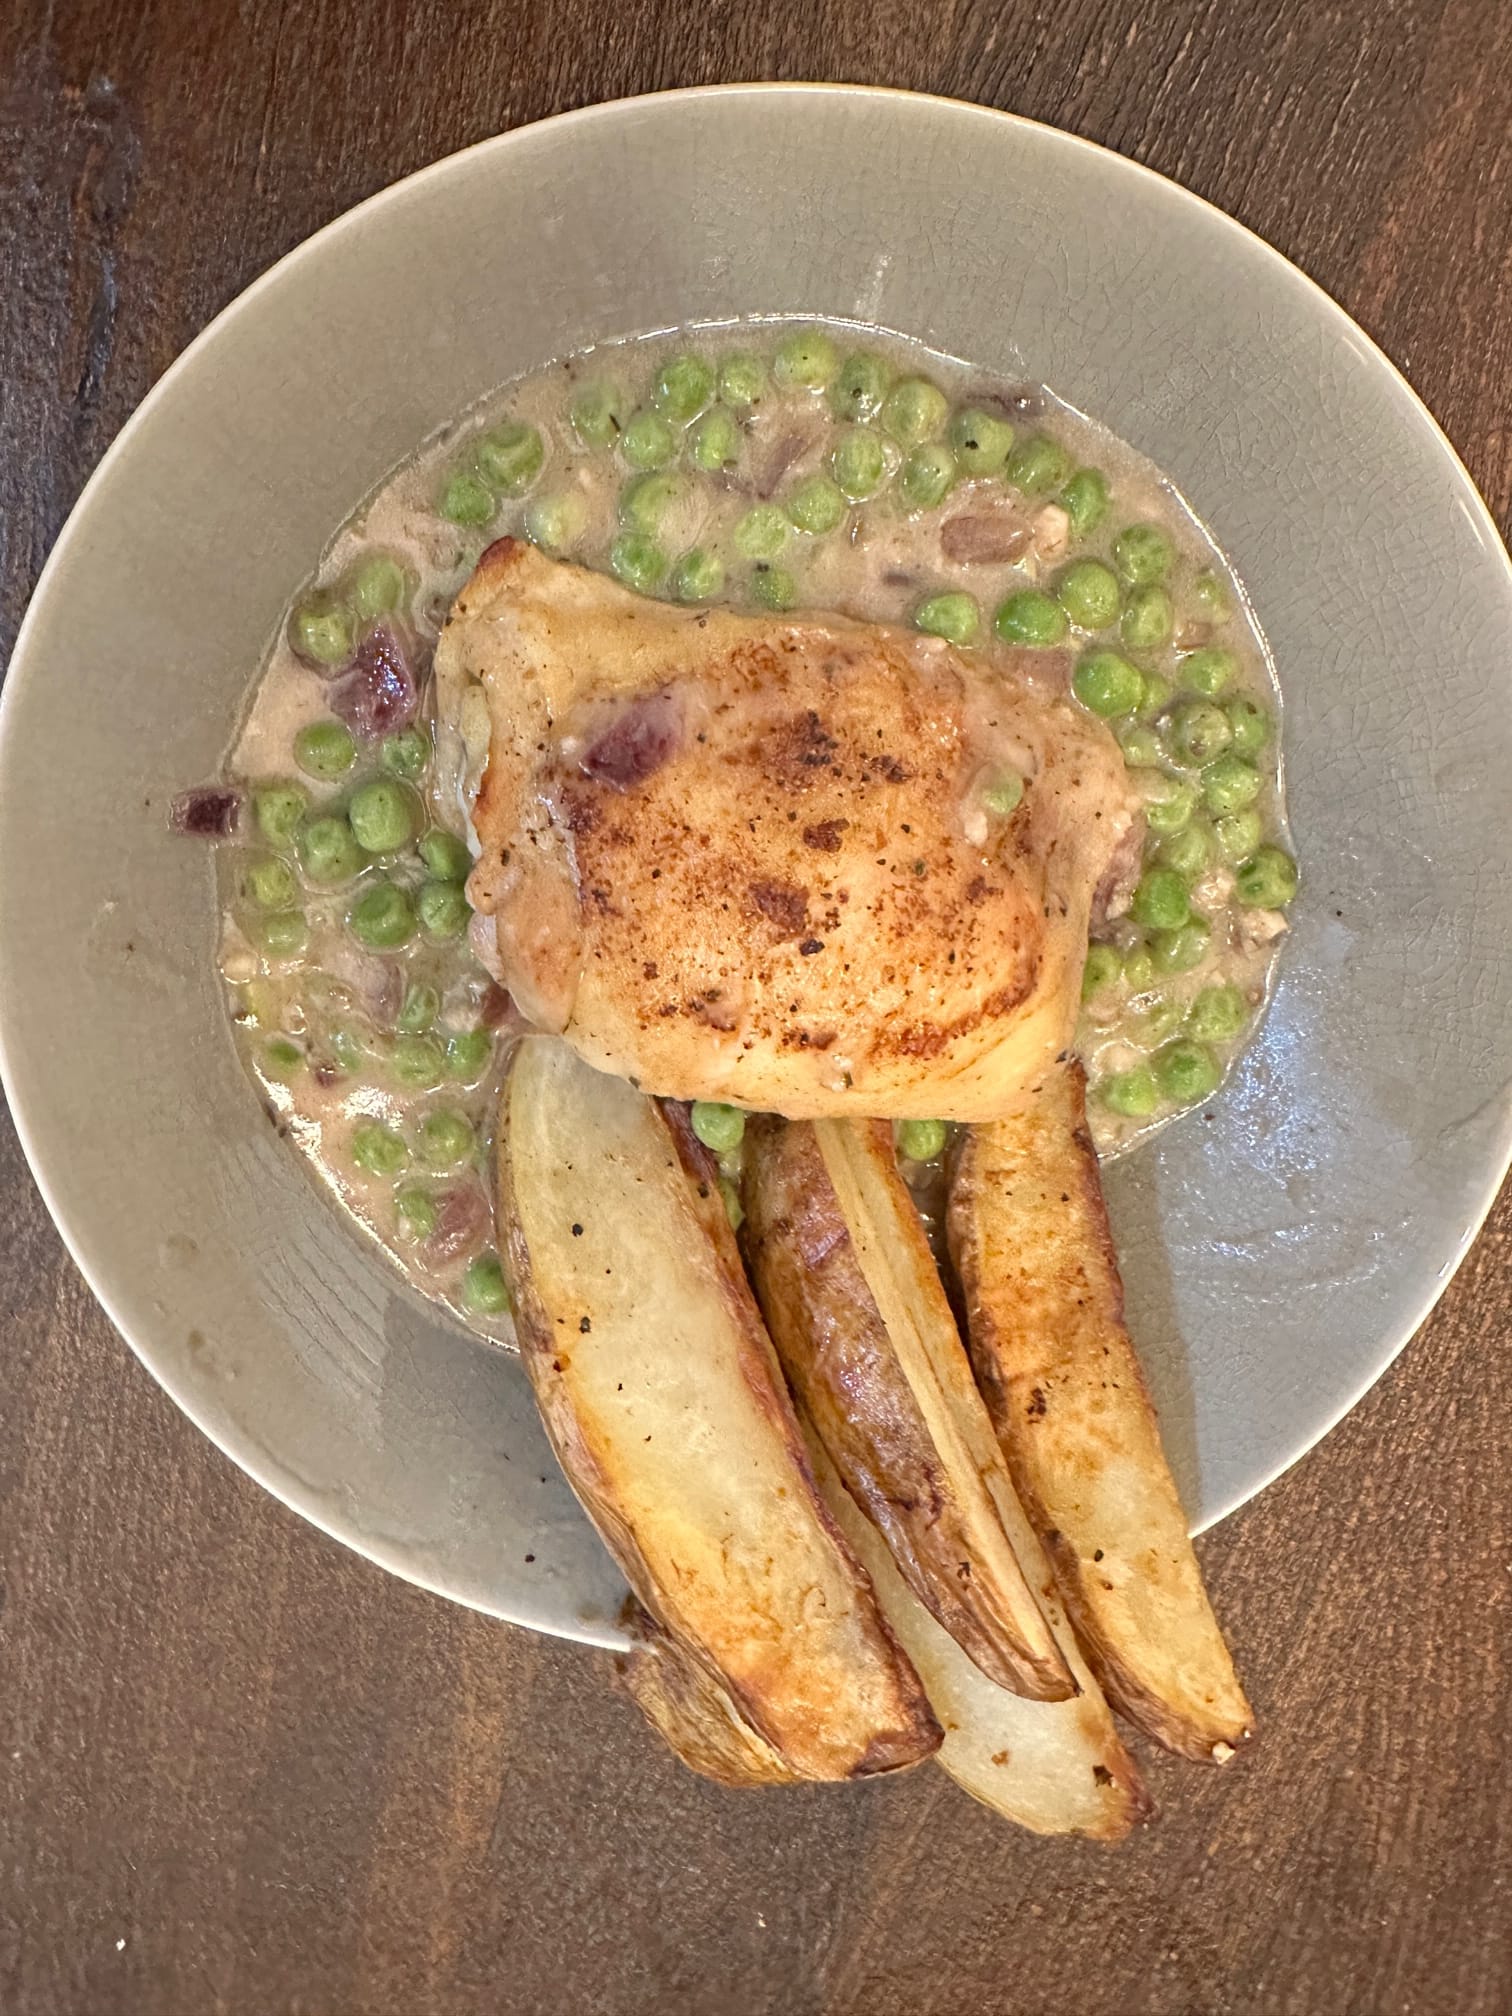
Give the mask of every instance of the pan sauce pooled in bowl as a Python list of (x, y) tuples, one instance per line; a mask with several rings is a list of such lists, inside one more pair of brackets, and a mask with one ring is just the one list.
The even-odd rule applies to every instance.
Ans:
[[(1118, 1153), (1215, 1091), (1261, 1008), (1297, 876), (1288, 849), (1277, 762), (1278, 695), (1263, 641), (1234, 575), (1172, 487), (1131, 450), (1042, 390), (1009, 390), (909, 342), (849, 327), (759, 323), (606, 346), (519, 380), (423, 448), (339, 531), (265, 666), (230, 768), (246, 795), (233, 845), (221, 848), (222, 965), (242, 1055), (319, 1176), (420, 1287), (491, 1337), (510, 1335), (488, 1169), (502, 1042), (517, 1018), (487, 967), (490, 932), (468, 910), (468, 804), (486, 752), (489, 718), (476, 690), (437, 723), (429, 658), (450, 606), (487, 545), (509, 534), (669, 602), (779, 612), (821, 609), (914, 628), (958, 647), (1068, 654), (1074, 697), (1114, 730), (1145, 817), (1143, 839), (1093, 927), (1077, 1042), (1090, 1076), (1089, 1121), (1103, 1157)], [(928, 1215), (948, 1130), (926, 1119), (896, 1129), (903, 1167)], [(738, 1111), (712, 1104), (693, 1110), (699, 1137), (718, 1154), (733, 1210), (742, 1124)], [(1024, 781), (1006, 764), (978, 806), (983, 822), (1011, 817)], [(228, 823), (205, 807), (184, 812), (189, 825)]]

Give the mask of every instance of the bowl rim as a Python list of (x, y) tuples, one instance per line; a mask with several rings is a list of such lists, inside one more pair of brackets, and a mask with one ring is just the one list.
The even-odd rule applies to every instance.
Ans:
[[(1512, 581), (1512, 558), (1474, 479), (1427, 404), (1384, 350), (1321, 285), (1252, 229), (1171, 177), (1082, 135), (974, 101), (874, 84), (748, 80), (678, 88), (598, 101), (488, 135), (390, 182), (320, 226), (261, 271), (201, 328), (145, 392), (112, 439), (67, 513), (28, 598), (0, 692), (0, 790), (7, 766), (19, 760), (15, 722), (33, 640), (52, 587), (86, 528), (94, 500), (141, 429), (145, 429), (226, 323), (257, 312), (262, 299), (290, 270), (320, 261), (329, 245), (385, 207), (404, 203), (474, 159), (507, 153), (526, 136), (620, 119), (633, 106), (736, 99), (841, 98), (947, 111), (953, 116), (1008, 123), (1033, 135), (1036, 144), (1093, 158), (1098, 169), (1229, 234), (1281, 284), (1303, 291), (1325, 323), (1350, 336), (1422, 423), (1459, 482), (1461, 501)], [(540, 1619), (461, 1595), (444, 1580), (396, 1558), (359, 1530), (325, 1515), (318, 1503), (300, 1500), (253, 1440), (223, 1431), (206, 1419), (193, 1389), (159, 1359), (149, 1327), (129, 1324), (120, 1312), (108, 1260), (93, 1261), (90, 1227), (77, 1221), (67, 1200), (66, 1171), (41, 1143), (45, 1122), (21, 1091), (0, 1011), (0, 1084), (31, 1176), (70, 1256), (118, 1333), (171, 1400), (219, 1450), (281, 1502), (342, 1544), (435, 1594), (544, 1630)], [(1387, 1330), (1358, 1383), (1274, 1466), (1194, 1525), (1203, 1532), (1257, 1496), (1320, 1442), (1387, 1371), (1441, 1298), (1483, 1226), (1512, 1162), (1512, 1112), (1509, 1106), (1488, 1156), (1484, 1187), (1446, 1264), (1425, 1276), (1403, 1319)], [(568, 1634), (599, 1644), (612, 1642), (590, 1627)]]

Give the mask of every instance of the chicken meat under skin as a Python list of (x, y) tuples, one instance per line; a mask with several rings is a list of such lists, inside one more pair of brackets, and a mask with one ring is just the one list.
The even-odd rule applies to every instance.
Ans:
[[(489, 962), (533, 1026), (561, 1035), (591, 1063), (664, 1098), (723, 1101), (789, 1116), (933, 1117), (977, 1123), (1008, 1112), (1072, 1041), (1090, 919), (1138, 864), (1139, 809), (1113, 736), (1068, 697), (1065, 653), (957, 649), (939, 639), (834, 615), (683, 609), (635, 595), (603, 576), (504, 538), (487, 548), (452, 608), (435, 655), (440, 720), (487, 751), (471, 812), (478, 851), (468, 894), (497, 937)], [(1018, 806), (1004, 813), (1000, 786), (1023, 779)]]

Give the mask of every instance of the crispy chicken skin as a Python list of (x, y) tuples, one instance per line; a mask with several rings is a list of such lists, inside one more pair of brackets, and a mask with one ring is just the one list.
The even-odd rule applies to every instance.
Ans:
[[(498, 973), (531, 1023), (562, 1035), (590, 1062), (663, 1097), (722, 1100), (797, 1117), (860, 1115), (982, 1120), (1007, 1112), (1071, 1039), (1091, 907), (1125, 852), (1138, 811), (1113, 737), (1065, 696), (1061, 653), (960, 652), (938, 639), (834, 616), (779, 616), (672, 608), (508, 538), (488, 547), (454, 605), (436, 652), (441, 717), (487, 739), (487, 758), (471, 816), (480, 850), (468, 894), (496, 930)], [(983, 790), (1010, 771), (1026, 780), (1022, 801), (1008, 818), (987, 810)]]

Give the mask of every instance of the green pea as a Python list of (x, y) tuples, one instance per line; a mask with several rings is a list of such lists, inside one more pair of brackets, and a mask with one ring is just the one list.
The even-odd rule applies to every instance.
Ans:
[(284, 1036), (274, 1036), (263, 1045), (261, 1055), (264, 1072), (269, 1076), (280, 1079), (290, 1078), (300, 1069), (304, 1061), (304, 1053), (296, 1043)]
[(1227, 589), (1221, 579), (1213, 572), (1205, 570), (1197, 575), (1192, 586), (1192, 603), (1199, 616), (1207, 621), (1221, 622), (1229, 615), (1230, 599)]
[(373, 949), (391, 949), (404, 943), (412, 936), (415, 926), (414, 908), (406, 892), (385, 878), (369, 884), (348, 912), (348, 925), (360, 942)]
[(632, 478), (621, 491), (618, 509), (621, 522), (635, 531), (654, 536), (659, 532), (669, 512), (679, 504), (686, 494), (685, 480), (672, 471), (646, 471)]
[(370, 854), (394, 853), (404, 848), (413, 840), (420, 821), (420, 807), (414, 794), (405, 785), (390, 777), (383, 777), (364, 785), (353, 794), (348, 810), (348, 821), (358, 844)]
[(847, 511), (846, 499), (836, 483), (828, 476), (817, 473), (802, 480), (789, 495), (786, 508), (789, 518), (802, 532), (813, 535), (823, 535), (835, 530), (845, 519)]
[(422, 774), (430, 753), (430, 741), (427, 731), (419, 726), (411, 726), (385, 738), (380, 747), (380, 761), (383, 768), (391, 774), (407, 780), (415, 780)]
[(968, 407), (958, 412), (952, 421), (949, 438), (958, 466), (965, 475), (976, 478), (996, 476), (1002, 473), (1014, 440), (1014, 430), (1006, 420), (982, 408)]
[(1150, 949), (1155, 974), (1167, 974), (1188, 971), (1200, 964), (1207, 952), (1210, 933), (1206, 923), (1195, 917), (1178, 929), (1158, 931), (1152, 940)]
[(440, 1010), (440, 994), (434, 986), (424, 983), (415, 983), (408, 987), (395, 1025), (402, 1034), (411, 1035), (424, 1034), (432, 1027)]
[(838, 419), (854, 422), (864, 422), (875, 418), (880, 411), (892, 379), (891, 370), (882, 358), (870, 352), (853, 352), (843, 362), (830, 391), (830, 406)]
[(420, 1157), (428, 1166), (438, 1169), (450, 1168), (467, 1161), (476, 1149), (476, 1137), (473, 1127), (464, 1114), (454, 1109), (442, 1108), (426, 1116), (419, 1131), (418, 1148)]
[(377, 1121), (363, 1120), (354, 1127), (351, 1138), (351, 1157), (358, 1168), (377, 1178), (392, 1181), (409, 1163), (409, 1151), (403, 1139), (393, 1130)]
[(359, 620), (370, 621), (392, 612), (408, 599), (409, 580), (404, 569), (398, 561), (385, 552), (375, 551), (366, 555), (355, 564), (347, 580), (346, 593), (350, 606)]
[(690, 1119), (693, 1132), (702, 1144), (716, 1154), (728, 1153), (741, 1145), (745, 1132), (746, 1116), (742, 1109), (718, 1102), (698, 1101), (691, 1106)]
[(674, 568), (669, 585), (672, 596), (680, 602), (692, 603), (712, 600), (722, 592), (725, 581), (724, 565), (717, 555), (703, 548), (694, 548), (680, 558)]
[(289, 622), (289, 640), (297, 655), (313, 665), (340, 666), (350, 658), (355, 644), (355, 629), (350, 611), (330, 594), (322, 593), (307, 599), (295, 607)]
[(790, 535), (788, 521), (782, 510), (774, 504), (763, 503), (752, 506), (736, 523), (733, 532), (733, 542), (738, 553), (748, 560), (770, 560), (780, 556)]
[(1121, 621), (1121, 635), (1125, 644), (1135, 649), (1156, 649), (1169, 641), (1174, 627), (1174, 609), (1169, 594), (1160, 586), (1144, 586), (1133, 590), (1124, 609)]
[(1184, 685), (1208, 699), (1216, 699), (1231, 682), (1237, 671), (1237, 659), (1231, 651), (1221, 646), (1209, 646), (1193, 651), (1181, 659), (1179, 669)]
[(1217, 818), (1213, 828), (1219, 850), (1225, 860), (1235, 863), (1245, 860), (1260, 846), (1264, 826), (1259, 812), (1252, 807)]
[(480, 436), (475, 445), (474, 456), (478, 472), (494, 491), (509, 498), (522, 496), (531, 488), (541, 473), (545, 456), (544, 438), (535, 426), (521, 420), (508, 420)]
[(955, 591), (937, 594), (920, 603), (914, 612), (913, 621), (916, 628), (923, 632), (942, 637), (959, 646), (970, 645), (975, 639), (980, 629), (980, 612), (975, 598), (964, 592)]
[(716, 408), (705, 414), (693, 430), (689, 442), (689, 456), (696, 467), (711, 474), (738, 466), (743, 449), (744, 436), (740, 425), (726, 408)]
[(1010, 453), (1006, 467), (1007, 480), (1026, 495), (1036, 496), (1059, 490), (1066, 484), (1070, 469), (1069, 457), (1058, 444), (1045, 435), (1035, 435), (1015, 445)]
[(1056, 594), (1071, 621), (1084, 630), (1097, 631), (1106, 628), (1116, 620), (1119, 612), (1120, 594), (1118, 583), (1112, 571), (1096, 560), (1086, 559), (1073, 562), (1061, 572), (1056, 583)]
[(899, 1122), (896, 1132), (897, 1153), (905, 1159), (920, 1162), (934, 1162), (943, 1152), (946, 1144), (947, 1132), (945, 1122), (935, 1119), (910, 1119)]
[(1225, 815), (1241, 811), (1251, 806), (1260, 792), (1262, 780), (1257, 770), (1241, 758), (1231, 754), (1220, 757), (1202, 772), (1202, 788), (1205, 805), (1213, 815)]
[(778, 346), (773, 361), (773, 376), (783, 389), (823, 390), (835, 376), (838, 366), (838, 356), (833, 342), (821, 330), (809, 329), (789, 334)]
[(1242, 864), (1236, 874), (1236, 895), (1245, 906), (1266, 909), (1284, 909), (1295, 897), (1299, 884), (1296, 862), (1279, 847), (1267, 845), (1259, 848), (1251, 859)]
[(306, 877), (319, 887), (333, 887), (351, 880), (364, 865), (363, 854), (346, 818), (335, 813), (312, 819), (301, 830), (297, 839), (298, 856)]
[(341, 722), (322, 720), (307, 725), (299, 730), (294, 739), (293, 754), (297, 766), (308, 775), (324, 781), (333, 780), (346, 772), (355, 760), (356, 744), (350, 732)]
[(995, 817), (1004, 818), (1010, 817), (1022, 801), (1024, 793), (1024, 779), (1017, 771), (1003, 770), (981, 792), (982, 802), (986, 810)]
[(358, 1076), (365, 1070), (368, 1059), (368, 1049), (359, 1033), (353, 1028), (338, 1024), (330, 1030), (327, 1040), (331, 1058), (338, 1069), (347, 1076)]
[(1163, 752), (1159, 739), (1152, 727), (1145, 723), (1136, 721), (1130, 723), (1121, 730), (1118, 737), (1126, 765), (1137, 769), (1156, 768), (1162, 763)]
[(1122, 1117), (1137, 1119), (1153, 1116), (1159, 1105), (1161, 1096), (1151, 1066), (1141, 1064), (1123, 1072), (1110, 1073), (1100, 1081), (1097, 1089), (1099, 1097), (1110, 1110)]
[(1123, 969), (1125, 982), (1132, 994), (1139, 995), (1150, 987), (1154, 978), (1154, 963), (1152, 955), (1147, 945), (1140, 943), (1127, 950), (1123, 957)]
[(1221, 1070), (1211, 1050), (1204, 1044), (1188, 1040), (1178, 1040), (1166, 1044), (1153, 1059), (1156, 1081), (1162, 1093), (1174, 1103), (1188, 1106), (1206, 1099), (1216, 1090), (1221, 1079)]
[(1080, 540), (1086, 539), (1097, 527), (1106, 515), (1109, 503), (1109, 486), (1102, 472), (1096, 468), (1084, 467), (1072, 474), (1062, 490), (1059, 501), (1070, 519), (1073, 536)]
[(853, 501), (861, 501), (874, 495), (886, 481), (888, 470), (887, 454), (883, 442), (876, 434), (858, 427), (842, 435), (830, 455), (831, 471), (842, 492)]
[(785, 612), (795, 605), (797, 598), (796, 582), (789, 570), (762, 562), (757, 564), (753, 570), (750, 583), (752, 596), (759, 605), (776, 612)]
[(691, 421), (709, 404), (715, 389), (714, 371), (705, 359), (690, 353), (671, 358), (658, 371), (653, 389), (653, 404), (673, 421), (683, 423)]
[(1248, 697), (1238, 697), (1228, 702), (1225, 712), (1230, 724), (1234, 752), (1245, 757), (1253, 757), (1265, 746), (1271, 736), (1272, 724), (1268, 713)]
[(470, 923), (472, 913), (462, 886), (454, 881), (428, 881), (421, 888), (417, 902), (419, 921), (428, 936), (439, 939), (455, 938), (464, 934)]
[(463, 1298), (466, 1308), (473, 1313), (483, 1315), (497, 1315), (507, 1313), (511, 1307), (511, 1298), (497, 1254), (488, 1253), (477, 1256), (469, 1263), (464, 1276)]
[(956, 476), (956, 467), (952, 452), (944, 442), (929, 442), (916, 447), (906, 456), (899, 474), (899, 488), (910, 506), (920, 510), (933, 509), (940, 504), (953, 486)]
[(270, 914), (260, 919), (256, 927), (257, 941), (262, 952), (271, 959), (295, 958), (304, 950), (308, 940), (308, 925), (304, 913), (295, 907)]
[(1109, 650), (1096, 650), (1086, 654), (1079, 662), (1073, 676), (1073, 690), (1080, 701), (1092, 712), (1106, 718), (1131, 712), (1137, 704), (1143, 689), (1141, 674), (1136, 666), (1116, 652)]
[(437, 1211), (434, 1199), (423, 1189), (408, 1187), (396, 1193), (395, 1202), (397, 1227), (401, 1237), (411, 1243), (417, 1243), (429, 1238), (436, 1228)]
[(1204, 767), (1227, 750), (1233, 732), (1225, 713), (1211, 702), (1201, 701), (1183, 704), (1172, 715), (1169, 726), (1170, 745), (1177, 760), (1193, 767)]
[(254, 809), (257, 825), (264, 839), (274, 848), (285, 849), (290, 847), (308, 808), (309, 796), (301, 785), (290, 783), (269, 786), (257, 791), (254, 797)]
[(288, 910), (297, 903), (299, 894), (298, 882), (287, 862), (273, 855), (257, 860), (249, 865), (243, 879), (244, 892), (249, 901), (262, 911)]
[(618, 388), (605, 381), (593, 381), (580, 387), (573, 398), (569, 413), (570, 423), (582, 444), (590, 449), (612, 445), (620, 432), (624, 410), (624, 400)]
[(438, 510), (443, 517), (456, 524), (475, 527), (488, 525), (492, 520), (497, 508), (493, 492), (477, 475), (467, 471), (457, 471), (447, 478), (438, 500)]
[(1117, 537), (1114, 544), (1114, 557), (1119, 576), (1130, 586), (1159, 585), (1168, 573), (1174, 558), (1174, 547), (1168, 534), (1158, 525), (1143, 523), (1127, 527)]
[(587, 527), (589, 512), (587, 500), (580, 491), (565, 491), (533, 499), (526, 512), (525, 525), (527, 537), (545, 552), (558, 554), (570, 549), (583, 535)]
[(1158, 835), (1175, 834), (1187, 826), (1196, 808), (1199, 788), (1191, 780), (1175, 777), (1164, 771), (1144, 771), (1138, 778), (1144, 800), (1146, 822), (1150, 831)]
[(433, 827), (422, 836), (418, 848), (419, 855), (430, 875), (440, 880), (463, 881), (471, 870), (472, 856), (465, 842), (457, 835), (444, 828)]
[(738, 1233), (745, 1219), (745, 1213), (738, 1189), (730, 1178), (722, 1174), (718, 1177), (718, 1184), (723, 1204), (732, 1230)]
[(1036, 588), (1026, 588), (1009, 595), (999, 607), (994, 622), (995, 633), (1005, 642), (1036, 647), (1047, 647), (1061, 643), (1068, 634), (1068, 619), (1060, 606), (1048, 593)]
[(1171, 869), (1190, 883), (1196, 880), (1210, 864), (1211, 844), (1209, 830), (1203, 824), (1194, 822), (1161, 836), (1155, 849), (1155, 858), (1161, 865)]
[(936, 437), (944, 430), (949, 414), (949, 405), (943, 393), (932, 382), (920, 377), (908, 377), (896, 384), (886, 397), (880, 412), (880, 422), (884, 430), (904, 448), (912, 448)]
[(448, 1076), (463, 1083), (474, 1083), (483, 1076), (491, 1063), (493, 1051), (492, 1037), (487, 1029), (478, 1028), (451, 1033), (446, 1042), (446, 1067)]
[(430, 1089), (441, 1082), (445, 1068), (444, 1053), (440, 1044), (432, 1036), (424, 1034), (399, 1034), (394, 1040), (389, 1062), (393, 1076), (407, 1088), (419, 1090)]
[(611, 571), (625, 585), (644, 595), (651, 595), (663, 579), (667, 566), (666, 556), (654, 539), (644, 532), (628, 530), (618, 535), (611, 547), (609, 557)]
[(1143, 675), (1143, 688), (1138, 707), (1140, 714), (1148, 719), (1158, 714), (1170, 701), (1174, 692), (1170, 682), (1158, 674), (1146, 671)]
[(1122, 970), (1122, 962), (1116, 948), (1106, 943), (1095, 942), (1089, 945), (1081, 983), (1081, 1000), (1087, 1001), (1117, 980)]
[(1201, 989), (1193, 1001), (1186, 1017), (1186, 1031), (1195, 1040), (1206, 1043), (1221, 1043), (1231, 1041), (1239, 1035), (1249, 1018), (1249, 1005), (1240, 989), (1232, 984), (1218, 984)]
[(642, 409), (631, 416), (620, 437), (620, 452), (631, 467), (638, 470), (651, 470), (663, 468), (674, 459), (676, 444), (672, 429), (664, 418), (653, 411)]
[(758, 402), (766, 388), (767, 380), (766, 369), (760, 358), (749, 352), (734, 352), (721, 359), (718, 377), (719, 397), (724, 404), (738, 411), (745, 411)]
[(1191, 915), (1189, 889), (1185, 880), (1171, 867), (1152, 866), (1145, 870), (1130, 904), (1130, 914), (1136, 922), (1154, 930), (1173, 931), (1187, 923)]

